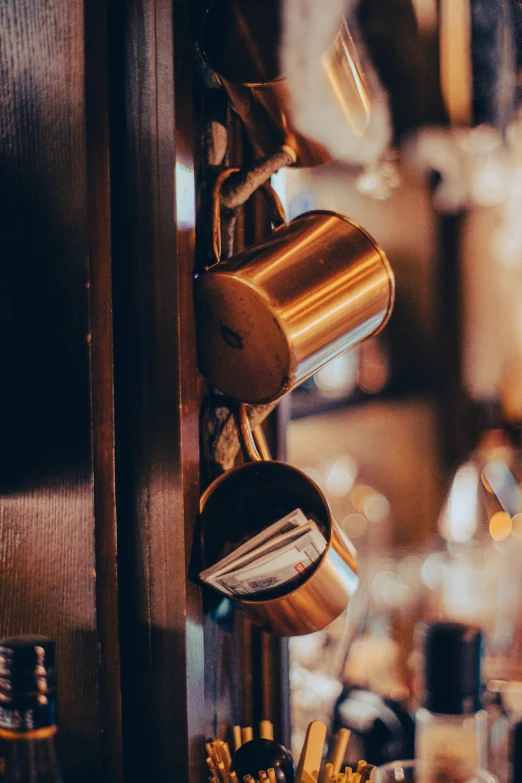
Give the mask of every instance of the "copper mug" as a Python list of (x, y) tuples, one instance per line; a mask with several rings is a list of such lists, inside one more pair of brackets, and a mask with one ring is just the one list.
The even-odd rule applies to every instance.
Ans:
[[(280, 72), (278, 58), (281, 34), (281, 0), (214, 0), (207, 9), (202, 25), (199, 42), (201, 51), (208, 66), (218, 77), (225, 89), (232, 105), (242, 121), (256, 152), (260, 155), (271, 155), (283, 146), (292, 152), (296, 166), (311, 167), (331, 162), (333, 158), (323, 145), (306, 137), (295, 127), (292, 117), (291, 99), (285, 78)], [(359, 137), (364, 136), (370, 117), (370, 98), (352, 38), (344, 20), (336, 37), (317, 64), (321, 71), (325, 89), (340, 109), (339, 119), (347, 125), (347, 132)]]
[(223, 180), (236, 170), (225, 170), (216, 183), (214, 221), (216, 263), (201, 273), (195, 282), (195, 298), (198, 334), (198, 362), (201, 371), (218, 390), (246, 403), (259, 404), (278, 399), (318, 371), (329, 361), (382, 329), (390, 317), (394, 299), (394, 275), (384, 252), (365, 230), (352, 220), (338, 213), (321, 210), (308, 212), (285, 224), (282, 208), (273, 190), (268, 190), (277, 208), (277, 228), (261, 243), (246, 249), (228, 260), (218, 262), (220, 251), (219, 224), (219, 189)]
[(273, 633), (283, 636), (294, 636), (306, 634), (322, 629), (339, 616), (346, 607), (358, 587), (357, 558), (355, 550), (333, 519), (326, 499), (317, 484), (300, 470), (284, 463), (271, 460), (260, 431), (251, 432), (245, 407), (240, 404), (237, 415), (240, 438), (247, 462), (240, 467), (232, 469), (215, 480), (201, 496), (200, 513), (204, 564), (206, 568), (215, 563), (222, 557), (227, 544), (237, 545), (245, 535), (253, 536), (269, 525), (297, 508), (301, 508), (306, 516), (313, 516), (327, 541), (326, 548), (311, 574), (297, 587), (275, 598), (247, 599), (240, 597), (233, 598), (254, 623)]

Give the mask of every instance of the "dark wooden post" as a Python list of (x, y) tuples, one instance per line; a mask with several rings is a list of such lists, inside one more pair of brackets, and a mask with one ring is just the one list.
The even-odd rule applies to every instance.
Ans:
[[(102, 26), (94, 36), (93, 22), (106, 3), (92, 3), (86, 18), (83, 0), (7, 0), (0, 7), (0, 195), (2, 403), (0, 407), (2, 441), (0, 519), (0, 635), (41, 632), (56, 638), (59, 670), (60, 736), (66, 781), (119, 780), (119, 687), (114, 505), (113, 494), (110, 267), (106, 122), (107, 112), (102, 80), (107, 67)], [(96, 44), (96, 65), (91, 57)]]

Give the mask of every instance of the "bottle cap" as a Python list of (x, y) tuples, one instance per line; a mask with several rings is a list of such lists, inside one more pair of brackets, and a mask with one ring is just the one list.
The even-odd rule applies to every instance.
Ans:
[(454, 622), (437, 622), (427, 625), (424, 636), (424, 706), (431, 712), (442, 714), (472, 714), (481, 708), (481, 674), (482, 634), (478, 628)]
[(51, 638), (40, 636), (19, 636), (0, 640), (0, 729), (17, 732), (24, 732), (55, 725), (56, 719), (56, 689), (55, 644)]

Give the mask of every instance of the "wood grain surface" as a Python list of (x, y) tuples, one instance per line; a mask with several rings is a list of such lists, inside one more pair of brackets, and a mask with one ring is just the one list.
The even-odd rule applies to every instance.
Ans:
[(195, 186), (191, 72), (194, 46), (189, 17), (190, 3), (132, 1), (111, 3), (112, 79), (111, 143), (112, 147), (117, 499), (118, 506), (123, 729), (126, 780), (201, 780), (204, 766), (203, 640), (199, 588), (186, 577), (199, 495), (199, 414), (200, 398), (196, 368), (192, 297), (192, 272), (194, 261)]
[(115, 468), (114, 379), (113, 361), (111, 222), (110, 151), (109, 122), (110, 107), (109, 94), (109, 50), (107, 0), (90, 0), (85, 6), (85, 83), (90, 275), (91, 370), (92, 436), (94, 484), (97, 625), (99, 650), (99, 730), (102, 776), (107, 783), (120, 783), (123, 779), (119, 625), (119, 605), (117, 563), (117, 528)]
[(6, 0), (0, 6), (0, 230), (1, 265), (0, 308), (2, 456), (0, 474), (0, 634), (43, 633), (56, 638), (59, 670), (59, 716), (66, 780), (95, 780), (99, 772), (98, 708), (98, 649), (95, 583), (95, 537), (91, 437), (89, 357), (89, 248), (84, 81), (84, 6), (80, 0), (64, 0), (51, 3), (35, 0)]

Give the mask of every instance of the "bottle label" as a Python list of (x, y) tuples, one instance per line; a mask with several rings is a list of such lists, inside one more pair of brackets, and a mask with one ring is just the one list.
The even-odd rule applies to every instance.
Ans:
[(487, 755), (487, 715), (483, 710), (472, 716), (447, 716), (446, 720), (438, 718), (431, 723), (425, 723), (417, 717), (417, 723), (415, 745), (415, 754), (417, 758), (456, 762), (473, 767), (486, 767)]
[(29, 731), (8, 730), (0, 727), (0, 740), (5, 740), (9, 741), (16, 740), (41, 740), (53, 737), (57, 732), (57, 726), (49, 726)]
[(28, 732), (56, 726), (56, 700), (53, 693), (43, 697), (39, 694), (33, 696), (13, 697), (6, 703), (0, 705), (0, 730), (11, 732)]

